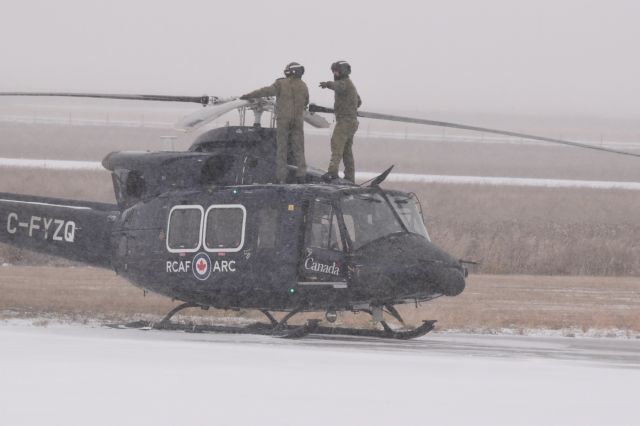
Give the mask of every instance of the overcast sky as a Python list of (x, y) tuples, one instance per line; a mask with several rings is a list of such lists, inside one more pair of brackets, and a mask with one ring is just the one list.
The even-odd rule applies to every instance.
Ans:
[(318, 82), (331, 78), (330, 64), (339, 58), (352, 62), (352, 77), (364, 101), (363, 109), (389, 111), (460, 111), (465, 112), (603, 116), (635, 118), (640, 114), (640, 2), (632, 0), (593, 0), (373, 1), (272, 1), (47, 0), (0, 0), (2, 11), (0, 15), (0, 91), (75, 91), (232, 96), (272, 83), (289, 61), (299, 61), (308, 69), (304, 77), (316, 103), (331, 104), (331, 95), (317, 87)]

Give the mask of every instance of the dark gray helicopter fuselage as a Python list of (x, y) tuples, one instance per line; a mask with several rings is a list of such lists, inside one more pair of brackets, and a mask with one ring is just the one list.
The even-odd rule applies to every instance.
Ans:
[[(327, 185), (254, 185), (217, 188), (207, 191), (167, 193), (125, 211), (113, 231), (115, 252), (113, 265), (116, 271), (140, 287), (194, 304), (223, 308), (246, 308), (284, 310), (302, 307), (309, 310), (348, 309), (367, 304), (395, 304), (410, 300), (426, 300), (442, 295), (457, 295), (464, 289), (464, 270), (456, 260), (432, 244), (426, 235), (405, 230), (380, 189)], [(365, 206), (375, 202), (377, 210), (345, 213), (342, 208), (345, 198), (352, 202), (355, 196)], [(365, 231), (362, 225), (353, 222), (362, 218), (372, 220), (365, 225), (377, 227), (376, 231)], [(356, 232), (371, 232), (359, 246)], [(409, 194), (393, 191), (390, 195), (411, 201)], [(380, 229), (386, 221), (395, 221), (387, 230)]]
[[(430, 240), (422, 219), (420, 205), (413, 194), (383, 190), (379, 186), (359, 187), (342, 180), (329, 184), (320, 182), (321, 172), (309, 167), (306, 184), (273, 184), (275, 157), (275, 130), (256, 127), (228, 127), (211, 130), (198, 138), (188, 152), (122, 152), (109, 154), (102, 163), (112, 174), (117, 205), (0, 193), (0, 214), (5, 223), (0, 229), (0, 240), (10, 244), (114, 270), (136, 286), (196, 305), (220, 308), (252, 308), (268, 310), (355, 310), (400, 303), (429, 300), (442, 295), (456, 296), (464, 289), (466, 271), (456, 259), (435, 246)], [(290, 179), (294, 181), (295, 169), (290, 166)]]

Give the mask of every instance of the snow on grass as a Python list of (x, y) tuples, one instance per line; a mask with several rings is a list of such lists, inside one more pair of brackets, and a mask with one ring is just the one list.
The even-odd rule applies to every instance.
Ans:
[[(581, 180), (500, 177), (464, 176), (391, 173), (386, 180), (390, 182), (429, 183), (436, 183), (470, 185), (509, 186), (559, 188), (621, 189), (628, 190), (640, 190), (640, 182), (597, 181)], [(100, 162), (35, 159), (0, 158), (0, 167), (55, 170), (66, 170), (105, 171)], [(359, 181), (366, 181), (376, 178), (379, 173), (367, 172), (358, 172), (355, 177)]]
[[(512, 177), (492, 177), (470, 176), (412, 174), (400, 173), (391, 173), (385, 181), (390, 182), (427, 183), (436, 183), (468, 185), (508, 186), (527, 187), (564, 188), (618, 189), (631, 190), (640, 190), (640, 182), (608, 181), (575, 180), (563, 179), (516, 178)], [(356, 173), (356, 179), (359, 181), (365, 181), (376, 178), (380, 173), (366, 172)]]
[(93, 171), (100, 170), (104, 171), (104, 168), (100, 162), (84, 161), (59, 160), (37, 159), (0, 158), (0, 167), (15, 168), (40, 169), (53, 170), (86, 170)]

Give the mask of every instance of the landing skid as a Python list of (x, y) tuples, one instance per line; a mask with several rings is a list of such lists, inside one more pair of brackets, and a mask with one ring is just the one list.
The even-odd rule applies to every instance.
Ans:
[(138, 321), (125, 324), (108, 324), (107, 326), (114, 328), (127, 329), (156, 330), (163, 330), (182, 331), (190, 333), (211, 333), (234, 334), (247, 334), (264, 335), (283, 338), (300, 338), (309, 334), (312, 328), (309, 324), (298, 326), (286, 326), (280, 329), (275, 329), (272, 325), (263, 323), (256, 323), (242, 327), (192, 324), (166, 323), (156, 323), (145, 321)]
[[(278, 322), (269, 311), (260, 310), (269, 320), (269, 324), (259, 322), (245, 326), (224, 326), (174, 323), (170, 321), (171, 317), (181, 310), (200, 306), (188, 303), (183, 303), (172, 310), (159, 322), (140, 321), (123, 324), (107, 324), (107, 326), (114, 328), (153, 330), (169, 330), (196, 333), (254, 334), (285, 338), (300, 338), (308, 335), (355, 336), (405, 340), (416, 338), (425, 335), (434, 329), (436, 321), (432, 320), (423, 321), (423, 324), (415, 328), (406, 330), (394, 330), (384, 321), (379, 321), (382, 326), (383, 330), (320, 326), (320, 320), (308, 320), (304, 325), (296, 326), (287, 324), (288, 320), (302, 310), (296, 309), (290, 312)], [(387, 308), (394, 317), (404, 324), (399, 314), (390, 304)]]
[(423, 336), (433, 330), (435, 326), (436, 320), (426, 320), (422, 325), (412, 329), (406, 330), (394, 330), (389, 327), (386, 322), (382, 322), (384, 330), (348, 328), (335, 327), (317, 326), (310, 334), (331, 335), (339, 335), (354, 336), (371, 337), (392, 339), (407, 340)]

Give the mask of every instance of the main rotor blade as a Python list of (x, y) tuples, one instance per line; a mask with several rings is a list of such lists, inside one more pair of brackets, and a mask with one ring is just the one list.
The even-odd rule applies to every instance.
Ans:
[[(392, 121), (429, 125), (433, 126), (444, 127), (483, 132), (546, 142), (602, 151), (629, 156), (640, 157), (640, 153), (635, 153), (575, 142), (564, 140), (544, 137), (502, 130), (486, 128), (455, 123), (423, 119), (368, 112), (358, 111), (358, 116), (364, 118), (378, 119)], [(309, 111), (315, 112), (334, 113), (333, 109), (315, 105), (309, 105)]]
[(330, 127), (330, 123), (323, 117), (317, 114), (308, 111), (304, 111), (304, 121), (316, 128), (326, 128)]
[(250, 102), (245, 100), (236, 99), (231, 101), (210, 106), (201, 109), (197, 112), (187, 115), (175, 124), (176, 129), (187, 131), (196, 129), (212, 121), (230, 111), (250, 104)]
[(20, 96), (43, 97), (69, 97), (88, 98), (111, 99), (130, 100), (153, 101), (160, 101), (183, 102), (196, 103), (204, 105), (208, 105), (211, 98), (205, 95), (199, 97), (185, 96), (151, 95), (138, 95), (116, 94), (81, 93), (52, 92), (0, 92), (0, 96)]

